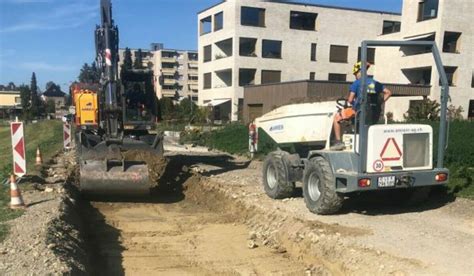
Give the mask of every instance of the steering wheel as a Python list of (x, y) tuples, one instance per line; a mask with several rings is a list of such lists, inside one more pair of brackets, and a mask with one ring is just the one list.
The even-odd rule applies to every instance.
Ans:
[(349, 103), (348, 103), (347, 99), (343, 98), (340, 98), (336, 100), (336, 101), (338, 108), (343, 109), (347, 108), (349, 107)]

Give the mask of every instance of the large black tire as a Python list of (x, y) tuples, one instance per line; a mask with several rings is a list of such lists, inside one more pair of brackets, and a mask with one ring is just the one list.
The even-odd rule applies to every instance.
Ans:
[(281, 199), (290, 197), (294, 194), (295, 187), (294, 183), (289, 181), (288, 178), (289, 173), (287, 164), (285, 163), (284, 156), (289, 154), (283, 151), (277, 151), (269, 154), (266, 158), (263, 165), (263, 184), (266, 194), (270, 197), (274, 199)]
[(314, 213), (323, 215), (335, 213), (341, 209), (344, 198), (339, 194), (335, 191), (335, 179), (329, 163), (323, 158), (318, 156), (310, 159), (305, 168), (303, 176), (303, 194), (306, 205), (309, 210)]

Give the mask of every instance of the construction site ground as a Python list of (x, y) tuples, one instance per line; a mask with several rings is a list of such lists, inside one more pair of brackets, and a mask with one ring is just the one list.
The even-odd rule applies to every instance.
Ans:
[(48, 274), (73, 274), (182, 275), (428, 275), (474, 275), (474, 202), (466, 199), (452, 198), (441, 192), (435, 191), (428, 202), (418, 207), (402, 207), (386, 202), (384, 195), (368, 194), (347, 200), (342, 211), (338, 215), (324, 216), (312, 214), (306, 208), (299, 188), (293, 198), (282, 200), (272, 200), (265, 195), (261, 182), (262, 163), (197, 147), (178, 145), (175, 140), (168, 138), (165, 145), (169, 162), (161, 187), (148, 198), (83, 200), (74, 187), (74, 153), (60, 155), (52, 164), (48, 181), (40, 186), (39, 190), (26, 193), (24, 199), (32, 204), (24, 215), (10, 222), (12, 230), (6, 240), (0, 244), (0, 275)]

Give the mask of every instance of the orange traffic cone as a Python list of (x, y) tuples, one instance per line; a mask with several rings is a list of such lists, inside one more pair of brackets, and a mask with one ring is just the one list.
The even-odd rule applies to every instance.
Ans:
[(43, 163), (41, 153), (39, 147), (39, 146), (37, 147), (36, 156), (35, 165), (39, 165), (38, 166), (42, 165), (42, 161)]
[(11, 175), (10, 182), (10, 189), (11, 199), (10, 208), (13, 209), (26, 208), (26, 206), (21, 195), (21, 193), (16, 183), (16, 180), (14, 175)]

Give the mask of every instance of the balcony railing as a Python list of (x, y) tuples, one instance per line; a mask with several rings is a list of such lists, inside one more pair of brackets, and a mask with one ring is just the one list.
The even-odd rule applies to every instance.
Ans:
[(163, 68), (161, 69), (163, 73), (173, 73), (173, 74), (175, 73), (177, 69), (175, 68)]

